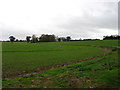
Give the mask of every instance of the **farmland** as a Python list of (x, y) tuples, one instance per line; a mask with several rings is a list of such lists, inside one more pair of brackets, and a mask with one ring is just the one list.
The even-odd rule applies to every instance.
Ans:
[[(3, 46), (2, 50), (3, 56), (2, 66), (3, 70), (3, 87), (38, 87), (42, 88), (57, 87), (97, 87), (118, 87), (118, 81), (116, 81), (118, 76), (117, 69), (118, 68), (117, 64), (118, 62), (117, 49), (115, 49), (115, 46), (118, 46), (118, 41), (112, 40), (107, 40), (105, 41), (88, 41), (58, 42), (40, 43), (36, 43), (16, 42), (12, 43), (8, 42), (3, 42)], [(49, 70), (45, 69), (53, 66), (72, 62), (74, 62), (78, 60), (84, 60), (82, 59), (98, 56), (104, 54), (105, 52), (109, 52), (109, 54), (96, 58), (91, 59), (86, 61), (75, 63), (65, 66)], [(23, 74), (29, 74), (24, 76), (19, 76)], [(35, 74), (34, 74), (36, 70), (40, 71)], [(107, 47), (103, 49), (99, 47)], [(114, 81), (116, 83), (111, 83)], [(108, 77), (106, 76), (111, 75)], [(87, 83), (89, 82), (90, 84)]]

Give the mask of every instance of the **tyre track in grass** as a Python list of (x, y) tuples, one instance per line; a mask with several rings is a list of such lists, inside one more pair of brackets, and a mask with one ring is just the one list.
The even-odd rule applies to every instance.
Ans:
[(41, 73), (44, 71), (49, 70), (56, 68), (57, 68), (69, 65), (74, 64), (85, 61), (94, 59), (105, 56), (106, 55), (110, 53), (111, 53), (114, 48), (100, 46), (98, 47), (99, 46), (94, 46), (94, 47), (104, 50), (104, 53), (97, 56), (90, 57), (83, 59), (70, 62), (62, 64), (60, 64), (48, 67), (39, 68), (31, 70), (21, 72), (21, 73), (12, 74), (8, 76), (4, 76), (3, 79), (3, 80), (7, 80), (12, 79), (18, 77), (22, 77), (26, 76), (30, 74), (34, 74)]

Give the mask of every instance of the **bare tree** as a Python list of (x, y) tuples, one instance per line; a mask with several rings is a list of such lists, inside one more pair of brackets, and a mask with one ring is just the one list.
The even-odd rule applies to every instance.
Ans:
[(32, 43), (36, 43), (38, 41), (36, 35), (33, 35), (32, 38)]

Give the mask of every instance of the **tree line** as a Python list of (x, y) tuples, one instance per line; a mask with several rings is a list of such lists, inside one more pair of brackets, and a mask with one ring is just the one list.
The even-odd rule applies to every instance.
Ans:
[(120, 39), (120, 36), (118, 35), (111, 35), (109, 36), (103, 36), (103, 40), (115, 40)]
[[(28, 36), (26, 36), (26, 40), (19, 40), (14, 37), (15, 36), (10, 36), (9, 38), (11, 42), (26, 42), (31, 43), (44, 42), (56, 42), (69, 41), (84, 41), (97, 40), (101, 40), (99, 39), (85, 39), (81, 40), (83, 39), (76, 40), (72, 40), (70, 36), (64, 37), (57, 37), (53, 34), (54, 35), (43, 34), (39, 37), (36, 37), (36, 35)], [(111, 36), (106, 35), (108, 36), (103, 36), (103, 40), (116, 40), (120, 39), (120, 36), (118, 35), (109, 35)]]
[(26, 40), (19, 40), (14, 37), (15, 36), (10, 36), (9, 38), (11, 42), (26, 42), (31, 43), (44, 42), (54, 42), (59, 41), (57, 42), (66, 41), (70, 41), (71, 39), (71, 37), (70, 36), (64, 37), (57, 37), (53, 34), (54, 35), (43, 34), (39, 37), (36, 37), (36, 35), (28, 36), (26, 36)]

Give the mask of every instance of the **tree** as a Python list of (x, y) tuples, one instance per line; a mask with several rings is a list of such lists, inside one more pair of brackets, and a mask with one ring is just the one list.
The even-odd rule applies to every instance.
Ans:
[(64, 37), (61, 37), (61, 41), (66, 41), (68, 40)]
[(120, 39), (120, 36), (118, 35), (112, 35), (110, 36), (103, 36), (103, 40), (113, 40)]
[(79, 40), (81, 41), (83, 39), (80, 38)]
[(30, 40), (31, 36), (27, 36), (26, 39), (29, 44)]
[(32, 37), (32, 43), (36, 43), (37, 41), (36, 36), (34, 34)]
[(15, 38), (14, 36), (10, 36), (9, 38), (11, 42), (14, 42)]
[(43, 34), (39, 37), (39, 41), (42, 42), (55, 42), (56, 40), (56, 39), (55, 35), (51, 35), (45, 34), (47, 35)]
[(61, 42), (61, 38), (58, 38), (58, 41)]
[(16, 43), (17, 42), (20, 40), (16, 39)]
[(38, 37), (36, 37), (36, 42), (39, 42)]
[(72, 37), (68, 36), (66, 37), (67, 41), (70, 41), (72, 39), (70, 38)]

